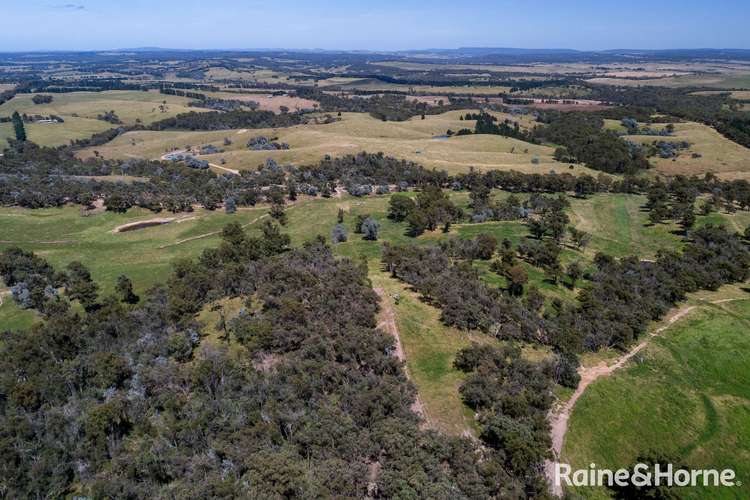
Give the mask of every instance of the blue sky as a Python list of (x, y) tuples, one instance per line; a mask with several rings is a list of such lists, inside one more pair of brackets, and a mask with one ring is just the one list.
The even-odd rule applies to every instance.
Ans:
[(387, 50), (419, 48), (473, 46), (595, 49), (618, 48), (750, 48), (750, 38), (747, 23), (750, 18), (750, 0), (432, 0), (372, 0), (365, 2), (330, 0), (63, 0), (5, 0), (2, 8), (3, 20), (0, 32), (0, 51), (67, 49), (102, 49), (153, 46), (176, 48), (280, 48), (373, 49)]

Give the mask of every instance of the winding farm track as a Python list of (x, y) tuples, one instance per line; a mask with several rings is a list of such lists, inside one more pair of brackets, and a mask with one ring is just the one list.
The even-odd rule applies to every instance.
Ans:
[[(411, 378), (406, 363), (406, 359), (395, 318), (395, 313), (393, 309), (392, 299), (383, 288), (378, 287), (373, 289), (381, 300), (381, 309), (378, 318), (378, 323), (377, 327), (386, 331), (395, 339), (395, 348), (394, 355), (404, 366), (404, 370), (408, 378)], [(412, 411), (416, 413), (422, 417), (425, 427), (430, 427), (430, 421), (418, 393), (417, 393), (414, 402), (411, 407)]]
[[(572, 396), (562, 407), (551, 413), (549, 417), (551, 430), (552, 446), (555, 461), (545, 461), (545, 473), (553, 495), (559, 497), (563, 496), (562, 486), (555, 484), (555, 466), (561, 455), (571, 413), (576, 403), (588, 387), (599, 378), (608, 376), (625, 365), (630, 360), (646, 347), (650, 342), (650, 338), (646, 338), (640, 342), (620, 357), (613, 363), (608, 365), (603, 361), (598, 365), (590, 367), (580, 367), (578, 371), (581, 378), (578, 386)], [(688, 315), (699, 306), (693, 305), (682, 307), (668, 319), (666, 323), (651, 333), (649, 337), (656, 337), (660, 335), (675, 323)], [(742, 298), (731, 298), (709, 302), (716, 305), (739, 300), (747, 300)]]

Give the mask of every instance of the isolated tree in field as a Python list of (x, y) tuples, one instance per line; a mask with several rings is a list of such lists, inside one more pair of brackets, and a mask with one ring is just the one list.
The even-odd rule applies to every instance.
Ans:
[(115, 290), (119, 296), (121, 301), (125, 303), (131, 304), (135, 304), (139, 301), (139, 297), (135, 294), (133, 290), (133, 286), (131, 281), (126, 275), (120, 275), (117, 279)]
[(286, 225), (287, 221), (287, 215), (286, 215), (283, 202), (279, 203), (275, 201), (271, 206), (269, 213), (278, 223), (282, 225)]
[(569, 226), (568, 229), (571, 241), (575, 247), (579, 250), (587, 246), (590, 240), (590, 235), (587, 233), (576, 228), (572, 226)]
[(549, 263), (544, 267), (545, 275), (552, 283), (557, 284), (562, 273), (562, 268), (559, 261), (555, 259), (555, 261)]
[(338, 224), (342, 224), (344, 221), (344, 212), (343, 208), (339, 208), (338, 210), (337, 221)]
[(528, 275), (522, 265), (513, 265), (506, 269), (505, 276), (508, 281), (508, 290), (511, 295), (515, 296), (519, 296), (523, 294), (523, 287), (528, 281)]
[(416, 207), (416, 205), (412, 199), (408, 196), (403, 194), (393, 194), (389, 201), (389, 207), (388, 218), (396, 222), (403, 222)]
[(340, 243), (342, 242), (346, 242), (348, 238), (346, 229), (343, 224), (337, 224), (333, 229), (331, 238), (334, 244)]
[(12, 121), (16, 138), (16, 140), (23, 142), (27, 141), (27, 137), (23, 120), (16, 110), (12, 115)]
[(476, 250), (475, 257), (481, 260), (490, 260), (493, 256), (497, 247), (497, 240), (493, 236), (486, 234), (479, 234), (476, 238)]
[(529, 219), (527, 224), (529, 228), (530, 233), (537, 239), (542, 239), (547, 232), (547, 228), (543, 220), (536, 218), (532, 219)]
[(362, 224), (361, 228), (364, 240), (375, 241), (378, 239), (378, 235), (380, 227), (378, 222), (374, 218), (368, 217)]
[(566, 274), (570, 281), (571, 288), (575, 289), (577, 281), (580, 279), (583, 274), (583, 270), (578, 262), (571, 262), (566, 269)]
[(695, 213), (692, 205), (688, 205), (682, 209), (680, 221), (680, 225), (683, 229), (686, 236), (691, 228), (695, 225), (696, 219)]
[(224, 204), (225, 213), (229, 214), (233, 214), (236, 213), (237, 209), (235, 200), (231, 197), (225, 199)]

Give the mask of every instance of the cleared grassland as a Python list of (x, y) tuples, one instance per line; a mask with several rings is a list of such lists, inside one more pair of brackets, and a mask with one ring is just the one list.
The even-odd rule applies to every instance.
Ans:
[(588, 79), (588, 83), (607, 85), (634, 87), (640, 87), (651, 86), (677, 88), (694, 87), (705, 87), (723, 89), (741, 89), (750, 88), (750, 70), (745, 69), (742, 71), (734, 71), (721, 74), (707, 74), (687, 75), (659, 78), (647, 78), (639, 79), (619, 78), (599, 77)]
[(446, 95), (450, 94), (471, 95), (495, 95), (507, 93), (512, 89), (508, 86), (489, 86), (480, 84), (461, 86), (442, 86), (420, 85), (412, 85), (389, 83), (371, 79), (365, 79), (339, 85), (342, 90), (384, 91), (388, 91), (415, 92), (427, 94), (441, 94)]
[(732, 98), (740, 100), (750, 100), (750, 90), (745, 90), (741, 91), (700, 91), (692, 93), (698, 95), (711, 95), (724, 94), (729, 93)]
[[(624, 137), (631, 141), (639, 143), (649, 143), (660, 140), (673, 142), (688, 141), (691, 145), (689, 149), (681, 150), (679, 156), (674, 160), (655, 157), (649, 159), (658, 172), (668, 175), (701, 175), (709, 172), (716, 173), (719, 177), (728, 179), (741, 178), (750, 178), (750, 150), (724, 137), (714, 129), (705, 125), (693, 122), (675, 123), (675, 133), (671, 136), (666, 137), (644, 136), (633, 135)], [(702, 156), (698, 158), (692, 157), (693, 153), (697, 153)]]
[[(383, 122), (363, 113), (344, 113), (338, 122), (327, 124), (309, 124), (286, 128), (199, 132), (141, 131), (124, 134), (108, 144), (95, 148), (106, 158), (126, 158), (134, 156), (155, 159), (170, 150), (183, 148), (187, 145), (213, 144), (225, 149), (224, 153), (202, 157), (218, 165), (223, 157), (227, 167), (241, 170), (254, 169), (269, 157), (281, 163), (308, 164), (317, 162), (326, 155), (337, 156), (363, 151), (377, 152), (418, 162), (426, 167), (443, 169), (451, 173), (465, 172), (474, 167), (479, 170), (510, 169), (531, 173), (564, 172), (598, 174), (578, 164), (573, 169), (552, 159), (555, 148), (492, 135), (472, 135), (448, 138), (444, 136), (447, 130), (473, 129), (475, 122), (458, 119), (469, 110), (465, 110), (430, 116), (423, 120), (417, 117), (404, 122)], [(249, 139), (259, 135), (274, 137), (290, 145), (290, 150), (274, 151), (251, 151), (245, 146)], [(230, 138), (234, 143), (228, 147), (222, 146), (224, 137)], [(91, 149), (81, 153), (84, 157), (94, 153)], [(539, 164), (531, 163), (534, 158), (539, 158)]]
[[(100, 115), (113, 110), (125, 125), (134, 125), (138, 120), (147, 125), (156, 121), (190, 111), (206, 111), (205, 109), (186, 106), (190, 99), (177, 96), (163, 95), (157, 92), (127, 91), (109, 91), (105, 92), (80, 92), (53, 94), (53, 103), (36, 105), (32, 101), (34, 94), (21, 94), (0, 106), (0, 116), (8, 116), (17, 111), (22, 114), (37, 115), (57, 115), (65, 119), (64, 123), (29, 123), (25, 125), (29, 139), (41, 145), (52, 146), (66, 144), (71, 140), (89, 138), (92, 134), (113, 128), (113, 124), (96, 118)], [(0, 142), (12, 136), (12, 127), (5, 123), (0, 129)]]
[[(734, 469), (743, 485), (732, 488), (679, 488), (680, 498), (747, 498), (750, 493), (750, 388), (750, 295), (747, 288), (729, 287), (718, 292), (701, 294), (690, 300), (697, 308), (657, 338), (627, 367), (592, 384), (576, 405), (571, 418), (562, 458), (575, 468), (586, 468), (590, 462), (601, 467), (615, 469), (631, 465), (638, 456), (654, 450), (673, 456), (692, 469)], [(586, 498), (609, 498), (608, 492), (602, 488), (576, 488), (575, 493)], [(740, 300), (718, 304), (710, 302), (726, 298)]]

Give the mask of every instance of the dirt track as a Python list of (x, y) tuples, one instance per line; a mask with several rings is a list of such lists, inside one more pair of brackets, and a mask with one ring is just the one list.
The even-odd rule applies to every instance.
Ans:
[[(559, 459), (562, 450), (570, 416), (576, 403), (590, 384), (602, 377), (608, 376), (618, 369), (622, 367), (649, 344), (651, 338), (648, 338), (640, 342), (625, 354), (618, 358), (615, 363), (608, 365), (604, 362), (592, 367), (581, 367), (578, 371), (581, 379), (577, 388), (569, 400), (557, 411), (550, 415), (552, 446), (555, 460)], [(651, 333), (649, 337), (657, 337), (675, 323), (693, 311), (698, 306), (684, 306), (668, 319), (666, 324)], [(553, 495), (560, 497), (563, 495), (562, 487), (554, 483), (555, 461), (545, 461), (545, 473)], [(715, 302), (720, 303), (731, 301), (735, 299), (731, 299)]]
[[(392, 298), (387, 294), (383, 288), (374, 288), (375, 293), (381, 298), (381, 310), (378, 316), (379, 321), (377, 327), (386, 331), (395, 338), (395, 357), (404, 364), (404, 369), (407, 377), (410, 377), (406, 363), (406, 358), (395, 319), (395, 313), (393, 309)], [(426, 426), (430, 426), (429, 419), (418, 393), (411, 408), (414, 412), (421, 416)]]

